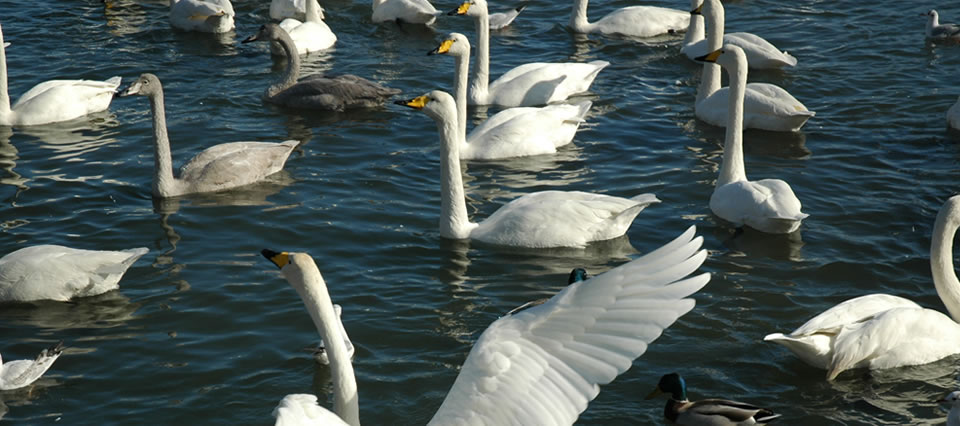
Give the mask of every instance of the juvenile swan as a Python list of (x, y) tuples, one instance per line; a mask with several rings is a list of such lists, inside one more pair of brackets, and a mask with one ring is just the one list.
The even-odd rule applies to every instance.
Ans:
[(62, 341), (52, 347), (42, 350), (35, 360), (17, 360), (4, 362), (0, 358), (0, 390), (11, 390), (21, 388), (29, 385), (37, 380), (49, 369), (62, 353), (63, 347)]
[(747, 75), (746, 59), (742, 49), (733, 45), (728, 45), (723, 48), (698, 59), (719, 64), (727, 70), (730, 78), (729, 97), (729, 114), (721, 168), (714, 191), (710, 199), (710, 208), (716, 215), (738, 227), (745, 225), (764, 232), (773, 233), (790, 233), (799, 228), (802, 220), (809, 215), (801, 212), (801, 204), (787, 183), (778, 179), (767, 179), (756, 181), (749, 181), (746, 176), (742, 148), (742, 124)]
[(109, 107), (115, 91), (121, 82), (121, 78), (116, 76), (104, 81), (80, 80), (51, 80), (38, 84), (22, 95), (12, 107), (8, 90), (8, 78), (5, 54), (5, 48), (10, 44), (3, 42), (2, 28), (0, 31), (0, 81), (0, 125), (9, 126), (20, 126), (37, 125), (72, 120), (88, 114), (105, 110)]
[[(666, 328), (694, 307), (695, 301), (688, 297), (706, 285), (710, 277), (707, 273), (689, 277), (706, 259), (706, 251), (701, 249), (702, 238), (695, 236), (695, 227), (690, 227), (683, 235), (651, 253), (592, 278), (571, 284), (544, 303), (495, 320), (480, 336), (468, 355), (445, 399), (429, 424), (522, 424), (572, 424), (599, 392), (599, 386), (610, 382), (627, 369)], [(338, 343), (330, 348), (330, 363), (335, 415), (317, 405), (316, 398), (309, 395), (287, 396), (275, 412), (278, 424), (359, 424), (359, 402), (354, 372), (335, 324), (335, 316), (326, 285), (313, 259), (307, 253), (279, 253), (264, 249), (263, 254), (281, 269), (282, 274), (299, 295), (324, 340)]]
[(591, 242), (615, 238), (624, 234), (637, 216), (646, 206), (660, 201), (652, 194), (642, 194), (629, 199), (620, 197), (576, 191), (544, 191), (527, 194), (503, 206), (481, 223), (469, 222), (461, 176), (459, 148), (464, 144), (462, 133), (458, 133), (457, 114), (453, 98), (443, 91), (433, 91), (409, 101), (397, 101), (396, 103), (423, 111), (436, 121), (441, 140), (441, 202), (440, 235), (446, 238), (457, 239), (468, 238), (494, 244), (535, 248), (558, 247), (584, 247)]
[(246, 43), (257, 41), (277, 41), (286, 53), (288, 63), (283, 77), (277, 82), (267, 88), (263, 96), (264, 101), (283, 106), (295, 108), (341, 111), (349, 109), (381, 106), (391, 96), (399, 93), (399, 90), (388, 88), (357, 76), (348, 74), (330, 77), (317, 75), (309, 76), (298, 82), (300, 60), (295, 43), (286, 32), (276, 24), (269, 23), (262, 26), (258, 32), (242, 41)]
[(169, 142), (166, 128), (162, 86), (159, 79), (153, 74), (146, 73), (121, 92), (119, 96), (141, 95), (149, 98), (153, 116), (155, 166), (152, 190), (154, 196), (162, 198), (201, 192), (212, 192), (251, 184), (281, 170), (290, 154), (299, 143), (293, 139), (279, 143), (253, 142), (235, 142), (219, 144), (208, 148), (194, 157), (180, 168), (179, 177), (174, 176)]
[(120, 280), (129, 267), (149, 250), (143, 247), (118, 251), (96, 250), (85, 250), (55, 245), (38, 245), (19, 249), (0, 258), (0, 302), (27, 302), (39, 300), (68, 301), (74, 298), (93, 296), (117, 289)]
[(930, 251), (930, 263), (934, 286), (950, 317), (936, 310), (923, 308), (908, 299), (885, 294), (870, 294), (845, 301), (814, 317), (788, 335), (777, 333), (767, 335), (764, 339), (784, 346), (796, 354), (801, 360), (814, 367), (827, 370), (827, 380), (832, 380), (845, 370), (857, 368), (882, 369), (931, 363), (960, 352), (960, 325), (956, 322), (960, 317), (960, 285), (953, 264), (953, 240), (960, 223), (960, 196), (953, 196), (944, 203), (935, 220)]

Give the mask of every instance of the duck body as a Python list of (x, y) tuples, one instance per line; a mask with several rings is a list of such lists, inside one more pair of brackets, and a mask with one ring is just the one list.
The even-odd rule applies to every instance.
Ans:
[(658, 36), (670, 33), (678, 33), (686, 31), (689, 24), (690, 14), (685, 11), (653, 6), (632, 6), (618, 9), (606, 15), (597, 22), (589, 23), (586, 15), (587, 0), (576, 0), (574, 4), (569, 26), (577, 33), (590, 33), (613, 34), (634, 37), (645, 38)]
[(953, 269), (952, 250), (953, 238), (960, 224), (960, 195), (949, 198), (937, 215), (931, 245), (931, 269), (936, 290), (951, 316), (935, 310), (923, 308), (908, 299), (884, 294), (872, 294), (845, 301), (815, 317), (789, 335), (778, 333), (767, 335), (764, 339), (784, 346), (810, 365), (827, 370), (827, 379), (832, 380), (845, 370), (857, 368), (883, 369), (926, 364), (960, 353), (960, 325), (956, 321), (960, 308), (960, 283)]
[(188, 31), (194, 31), (212, 33), (224, 33), (233, 30), (235, 26), (234, 19), (235, 13), (230, 0), (170, 0), (170, 22), (173, 27)]
[(53, 364), (63, 352), (63, 343), (62, 341), (54, 346), (44, 350), (33, 360), (17, 360), (4, 362), (0, 359), (0, 391), (18, 389), (30, 385), (40, 378)]
[(738, 426), (763, 425), (782, 416), (770, 410), (746, 403), (718, 398), (689, 401), (686, 394), (686, 385), (684, 380), (678, 373), (670, 373), (661, 377), (657, 387), (644, 399), (651, 399), (664, 393), (669, 395), (664, 411), (664, 416), (674, 424), (688, 426)]
[(67, 301), (75, 298), (93, 296), (119, 288), (118, 283), (126, 271), (135, 261), (148, 252), (148, 248), (140, 248), (118, 251), (86, 250), (56, 245), (38, 245), (19, 249), (0, 258), (0, 302), (28, 302), (40, 300)]
[(373, 8), (371, 19), (374, 23), (391, 22), (400, 22), (410, 24), (415, 24), (430, 25), (434, 23), (440, 12), (427, 0), (373, 0), (372, 6)]

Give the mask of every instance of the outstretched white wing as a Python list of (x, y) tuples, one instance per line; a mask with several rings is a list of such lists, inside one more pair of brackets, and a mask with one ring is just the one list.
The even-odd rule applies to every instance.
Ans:
[(543, 304), (497, 320), (483, 332), (468, 356), (451, 390), (430, 424), (509, 424), (570, 425), (599, 392), (599, 385), (608, 383), (627, 369), (667, 327), (694, 307), (696, 301), (685, 298), (702, 288), (709, 280), (709, 273), (687, 279), (706, 259), (706, 250), (701, 250), (702, 238), (695, 236), (695, 227), (691, 227), (684, 234), (660, 249), (591, 279), (572, 284)]

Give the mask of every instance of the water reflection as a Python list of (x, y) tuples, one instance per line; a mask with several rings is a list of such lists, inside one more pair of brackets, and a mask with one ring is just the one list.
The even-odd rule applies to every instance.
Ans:
[(27, 303), (5, 304), (0, 311), (0, 322), (39, 329), (54, 330), (65, 330), (83, 328), (110, 328), (124, 325), (128, 321), (133, 319), (134, 314), (140, 307), (140, 303), (132, 303), (122, 292), (123, 283), (121, 281), (121, 291), (114, 290), (95, 296), (76, 299), (68, 302), (44, 301), (36, 301)]
[(557, 153), (504, 159), (495, 161), (478, 161), (462, 162), (464, 189), (470, 204), (475, 198), (486, 202), (496, 199), (510, 200), (537, 190), (569, 190), (570, 186), (588, 179), (593, 172), (585, 163), (581, 148), (571, 144), (560, 148)]
[(130, 0), (104, 0), (104, 15), (106, 19), (106, 24), (110, 29), (110, 33), (116, 36), (123, 36), (138, 33), (142, 31), (141, 26), (149, 26), (146, 13), (137, 2)]
[[(760, 156), (767, 156), (785, 159), (807, 159), (812, 153), (805, 145), (807, 135), (803, 132), (778, 132), (755, 129), (750, 129), (743, 132), (743, 149), (745, 155)], [(725, 141), (725, 129), (708, 124), (696, 119), (691, 119), (682, 126), (684, 133), (692, 139), (712, 144), (716, 142), (718, 149), (709, 157), (715, 157), (719, 160), (722, 155), (722, 146)], [(718, 163), (715, 171), (720, 171)]]
[(85, 154), (95, 151), (104, 146), (118, 142), (112, 129), (117, 128), (120, 123), (112, 112), (105, 110), (76, 119), (64, 122), (53, 123), (41, 126), (30, 126), (17, 128), (17, 132), (36, 139), (40, 142), (37, 146), (54, 151), (56, 154), (48, 158), (54, 160), (75, 159)]
[(12, 128), (5, 126), (0, 126), (0, 169), (6, 172), (4, 176), (0, 176), (0, 185), (8, 185), (18, 188), (11, 197), (4, 197), (4, 200), (8, 200), (12, 203), (15, 198), (24, 190), (28, 189), (26, 183), (30, 180), (24, 178), (18, 173), (14, 169), (16, 162), (19, 158), (17, 149), (10, 141), (13, 134)]
[[(734, 230), (725, 226), (718, 226), (713, 229), (714, 237), (718, 240), (722, 241), (724, 246), (730, 250), (746, 254), (750, 257), (766, 257), (771, 259), (798, 262), (805, 260), (802, 254), (802, 248), (804, 244), (800, 230), (787, 234), (771, 234), (758, 231), (748, 227), (744, 227)], [(730, 225), (718, 217), (713, 215), (715, 222)]]

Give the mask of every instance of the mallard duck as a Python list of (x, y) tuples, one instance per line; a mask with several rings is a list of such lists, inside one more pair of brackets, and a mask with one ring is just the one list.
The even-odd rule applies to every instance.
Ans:
[(755, 425), (767, 423), (781, 416), (769, 410), (751, 405), (746, 403), (721, 399), (708, 399), (697, 401), (689, 401), (686, 394), (686, 385), (682, 377), (676, 373), (670, 373), (661, 377), (657, 387), (644, 399), (651, 399), (662, 394), (670, 394), (669, 399), (665, 405), (664, 414), (667, 419), (678, 425), (710, 425), (714, 426), (735, 425)]

